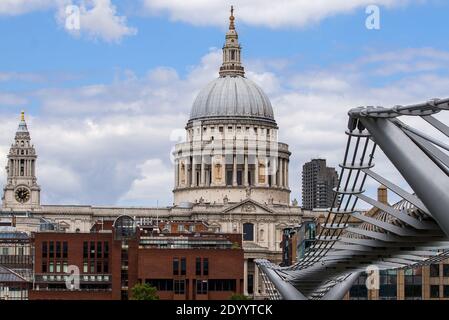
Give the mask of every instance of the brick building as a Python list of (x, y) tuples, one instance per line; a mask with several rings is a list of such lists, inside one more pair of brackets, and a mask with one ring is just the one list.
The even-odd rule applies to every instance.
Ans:
[[(233, 293), (243, 294), (243, 254), (241, 234), (212, 233), (207, 231), (207, 226), (202, 222), (182, 222), (162, 223), (156, 226), (152, 223), (146, 224), (136, 224), (132, 218), (122, 215), (113, 224), (109, 221), (95, 224), (90, 233), (65, 233), (43, 232), (34, 234), (35, 252), (35, 287), (29, 294), (29, 299), (64, 299), (115, 300), (132, 298), (132, 287), (139, 283), (149, 283), (157, 288), (160, 299), (198, 300), (217, 299), (229, 299)], [(74, 266), (79, 269), (79, 290), (73, 282), (67, 287), (66, 280)]]

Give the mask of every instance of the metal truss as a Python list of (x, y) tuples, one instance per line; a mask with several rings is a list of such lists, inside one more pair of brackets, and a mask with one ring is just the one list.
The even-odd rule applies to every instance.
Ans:
[[(399, 269), (435, 263), (449, 257), (449, 155), (449, 144), (434, 137), (438, 135), (449, 139), (449, 127), (433, 116), (438, 113), (449, 110), (449, 99), (435, 99), (425, 103), (388, 108), (378, 107), (361, 107), (350, 110), (345, 153), (340, 168), (339, 182), (335, 190), (334, 204), (326, 218), (314, 243), (302, 258), (294, 265), (287, 267), (281, 267), (264, 260), (256, 260), (266, 286), (269, 290), (271, 298), (294, 299), (341, 299), (361, 273), (368, 267), (374, 265), (381, 269)], [(380, 148), (414, 192), (409, 192), (373, 171), (375, 148)], [(403, 199), (392, 206), (371, 198), (365, 194), (366, 179), (373, 179)], [(438, 134), (428, 134), (404, 123), (399, 118), (419, 117), (436, 130)], [(378, 209), (369, 214), (363, 214), (356, 209), (359, 199)], [(355, 227), (348, 224), (350, 217), (362, 221)]]

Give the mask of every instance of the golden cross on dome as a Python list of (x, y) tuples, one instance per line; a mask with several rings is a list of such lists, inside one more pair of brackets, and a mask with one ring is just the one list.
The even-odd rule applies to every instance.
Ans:
[(234, 30), (235, 29), (234, 22), (235, 18), (233, 14), (234, 10), (233, 6), (231, 4), (231, 15), (229, 19), (230, 19), (230, 23), (229, 28), (230, 30)]
[(25, 112), (23, 111), (21, 111), (21, 121), (25, 121)]

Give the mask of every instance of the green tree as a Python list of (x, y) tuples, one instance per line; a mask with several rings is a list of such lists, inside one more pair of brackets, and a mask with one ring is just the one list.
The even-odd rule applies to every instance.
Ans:
[(232, 295), (231, 294), (230, 300), (252, 300), (247, 296), (242, 294), (238, 294), (236, 293)]
[(238, 242), (233, 242), (231, 248), (234, 249), (240, 249), (240, 246)]
[(136, 284), (132, 289), (132, 300), (159, 300), (159, 296), (157, 294), (157, 289), (154, 287), (148, 284)]

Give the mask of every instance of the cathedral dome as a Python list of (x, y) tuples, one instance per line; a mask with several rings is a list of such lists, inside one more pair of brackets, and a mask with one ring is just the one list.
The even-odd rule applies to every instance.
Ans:
[(272, 106), (269, 99), (259, 86), (252, 81), (242, 76), (235, 76), (227, 75), (218, 78), (211, 82), (203, 89), (200, 92), (194, 101), (190, 116), (190, 120), (200, 120), (214, 118), (245, 118), (258, 119), (270, 122), (275, 123)]
[(226, 39), (223, 48), (223, 61), (219, 71), (220, 77), (209, 83), (205, 88), (200, 91), (193, 104), (190, 116), (190, 123), (197, 120), (243, 120), (262, 121), (266, 124), (277, 127), (274, 117), (272, 107), (269, 99), (260, 87), (253, 82), (245, 77), (245, 73), (241, 58), (241, 47), (238, 40), (238, 35), (235, 29), (233, 11), (231, 7), (231, 12), (229, 28), (226, 34)]

